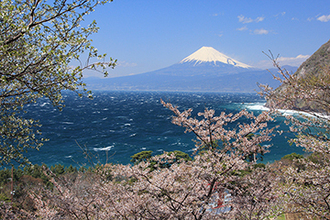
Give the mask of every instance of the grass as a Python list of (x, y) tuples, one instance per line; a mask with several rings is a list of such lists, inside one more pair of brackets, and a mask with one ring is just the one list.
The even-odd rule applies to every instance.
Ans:
[(277, 220), (286, 220), (285, 215), (286, 214), (282, 214), (275, 219)]

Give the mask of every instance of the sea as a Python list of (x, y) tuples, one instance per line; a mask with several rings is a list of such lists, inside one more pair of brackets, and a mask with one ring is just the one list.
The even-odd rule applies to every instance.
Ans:
[[(215, 110), (217, 115), (223, 111), (227, 113), (236, 113), (244, 108), (256, 115), (265, 110), (265, 100), (256, 94), (210, 93), (179, 92), (95, 91), (92, 99), (85, 97), (79, 97), (76, 93), (64, 92), (63, 97), (65, 106), (62, 111), (52, 105), (50, 101), (44, 98), (40, 99), (35, 103), (25, 106), (26, 113), (25, 117), (39, 120), (42, 125), (40, 129), (43, 138), (48, 139), (39, 150), (30, 150), (25, 154), (33, 164), (44, 164), (51, 166), (57, 164), (78, 166), (89, 166), (98, 163), (114, 163), (129, 164), (132, 155), (142, 151), (150, 150), (155, 155), (170, 151), (179, 150), (193, 156), (196, 137), (191, 133), (185, 133), (185, 129), (171, 123), (172, 112), (163, 106), (160, 101), (161, 99), (176, 106), (181, 110), (193, 108), (193, 117), (198, 117), (197, 113), (202, 111), (206, 108)], [(280, 159), (285, 155), (294, 152), (304, 154), (303, 149), (289, 144), (288, 140), (294, 137), (293, 133), (285, 132), (281, 135), (277, 135), (266, 145), (271, 144), (270, 152), (264, 155), (262, 163), (270, 163)], [(281, 130), (288, 130), (283, 117), (279, 117), (273, 122), (269, 123), (269, 127), (280, 125)]]

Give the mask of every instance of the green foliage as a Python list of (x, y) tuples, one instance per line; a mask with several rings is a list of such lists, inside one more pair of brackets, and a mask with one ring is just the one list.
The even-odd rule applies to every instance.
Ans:
[[(0, 5), (0, 105), (0, 165), (11, 163), (15, 161), (23, 164), (28, 162), (27, 158), (22, 155), (28, 148), (39, 149), (45, 140), (41, 137), (38, 129), (41, 125), (37, 120), (24, 118), (24, 105), (31, 103), (35, 103), (39, 98), (44, 97), (48, 98), (52, 104), (60, 109), (63, 108), (61, 90), (83, 91), (88, 93), (82, 80), (84, 68), (98, 70), (107, 75), (107, 68), (115, 66), (117, 60), (104, 61), (106, 54), (100, 55), (97, 50), (91, 44), (90, 35), (99, 31), (95, 21), (86, 26), (81, 26), (84, 17), (94, 10), (97, 5), (104, 4), (113, 0), (105, 0), (99, 1), (95, 0), (49, 1), (42, 0), (38, 1), (6, 0), (1, 0)], [(87, 62), (82, 62), (78, 59), (82, 53), (88, 54)], [(81, 65), (72, 68), (72, 61), (78, 60)], [(103, 60), (95, 63), (89, 61), (95, 58)]]
[[(11, 175), (11, 171), (12, 173), (11, 169), (10, 169), (4, 168), (6, 169), (0, 170), (0, 186), (2, 186), (11, 181), (12, 176)], [(13, 179), (14, 181), (18, 181), (21, 177), (22, 175), (23, 177), (24, 173), (21, 169), (13, 169)]]
[(180, 161), (178, 160), (182, 159), (187, 162), (187, 161), (191, 161), (192, 159), (188, 154), (181, 151), (176, 150), (172, 152), (168, 152), (168, 155), (171, 155), (173, 152), (176, 158), (176, 161)]
[(214, 140), (209, 143), (203, 145), (199, 148), (199, 152), (200, 151), (214, 150), (222, 146), (219, 146), (219, 142), (218, 140)]
[(1, 205), (1, 201), (6, 202), (10, 202), (11, 201), (10, 198), (5, 195), (6, 194), (0, 193), (0, 203)]
[(286, 214), (282, 214), (275, 219), (277, 220), (286, 220), (285, 215)]
[[(48, 167), (44, 163), (42, 166), (35, 164), (37, 165), (32, 165), (26, 166), (22, 169), (18, 169), (14, 168), (13, 171), (13, 177), (14, 182), (20, 182), (24, 176), (24, 179), (29, 179), (25, 176), (33, 177), (31, 178), (37, 179), (41, 179), (46, 186), (51, 185), (49, 181), (49, 179), (44, 173), (44, 169)], [(82, 169), (79, 169), (79, 170), (71, 165), (68, 167), (64, 167), (66, 166), (59, 164), (55, 164), (57, 165), (51, 166), (50, 170), (57, 176), (65, 175), (66, 174), (82, 172), (87, 170), (86, 168)], [(8, 183), (11, 182), (11, 169), (9, 169), (5, 168), (5, 169), (0, 170), (0, 186), (3, 186)]]
[(32, 165), (24, 167), (23, 174), (26, 175), (30, 176), (34, 178), (37, 178), (42, 179), (45, 184), (48, 184), (46, 183), (50, 181), (49, 180), (47, 176), (43, 173), (43, 167), (38, 165)]
[(66, 168), (65, 173), (77, 173), (78, 172), (77, 168), (72, 166), (71, 164), (68, 168), (67, 166), (67, 170)]
[(317, 152), (315, 152), (313, 153), (307, 157), (308, 160), (316, 164), (320, 164), (320, 165), (324, 166), (330, 163), (330, 161), (329, 157), (326, 157), (328, 156), (321, 153)]
[(281, 159), (285, 160), (289, 160), (292, 161), (296, 159), (300, 159), (304, 158), (304, 156), (296, 153), (295, 152), (290, 154), (289, 154), (282, 157)]
[(142, 151), (132, 156), (131, 162), (135, 163), (133, 164), (138, 164), (143, 161), (146, 162), (150, 162), (149, 168), (152, 171), (159, 168), (169, 168), (172, 164), (176, 163), (180, 163), (181, 160), (186, 161), (184, 162), (190, 161), (193, 159), (187, 154), (181, 151), (176, 150), (172, 152), (166, 152), (167, 156), (174, 154), (175, 158), (171, 160), (170, 161), (165, 159), (159, 160), (155, 160), (152, 156), (152, 151)]
[(306, 158), (302, 155), (296, 153), (292, 153), (287, 155), (286, 155), (283, 157), (281, 159), (282, 164), (286, 166), (290, 166), (295, 168), (300, 171), (306, 169), (306, 166), (304, 164), (304, 160), (302, 159)]
[[(146, 162), (148, 161), (152, 163), (154, 162), (154, 163), (158, 161), (154, 161), (150, 158), (152, 158), (152, 151), (142, 151), (138, 153), (131, 156), (131, 162), (134, 162), (132, 163), (137, 164), (143, 161)], [(174, 150), (176, 151), (167, 152), (168, 157), (169, 156), (172, 154), (176, 155), (175, 156), (174, 163), (178, 162), (182, 159), (187, 162), (187, 161), (191, 161), (192, 159), (188, 154), (178, 150)]]
[(263, 163), (256, 163), (258, 164), (253, 164), (252, 166), (247, 168), (247, 169), (236, 171), (235, 171), (231, 174), (236, 175), (242, 177), (246, 175), (250, 174), (254, 171), (252, 170), (258, 169), (262, 169), (262, 170), (266, 169), (266, 165)]
[(11, 180), (11, 170), (7, 169), (3, 169), (5, 170), (1, 170), (0, 173), (0, 185), (4, 185), (5, 184)]
[(58, 164), (54, 165), (56, 166), (51, 166), (51, 170), (54, 174), (59, 175), (63, 174), (64, 173), (65, 173), (64, 165)]
[(254, 169), (261, 168), (266, 168), (266, 165), (263, 163), (256, 163), (258, 164), (254, 164), (253, 167)]
[(152, 153), (152, 151), (142, 151), (138, 153), (133, 155), (133, 156), (130, 157), (133, 159), (129, 160), (135, 164), (137, 164), (143, 161), (145, 162), (149, 160), (150, 160)]

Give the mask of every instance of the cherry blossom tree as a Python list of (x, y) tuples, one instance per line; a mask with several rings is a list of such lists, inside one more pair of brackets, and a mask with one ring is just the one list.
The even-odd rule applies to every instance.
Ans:
[(279, 75), (274, 77), (283, 84), (276, 90), (265, 85), (261, 86), (262, 90), (261, 93), (268, 101), (268, 106), (273, 109), (279, 108), (284, 109), (294, 109), (307, 114), (300, 114), (299, 116), (287, 115), (287, 123), (291, 125), (290, 130), (298, 135), (290, 141), (298, 146), (303, 147), (310, 156), (305, 158), (296, 159), (295, 161), (299, 166), (291, 166), (284, 169), (285, 178), (280, 183), (280, 187), (283, 195), (288, 204), (287, 212), (303, 212), (322, 219), (330, 219), (330, 131), (329, 127), (330, 121), (330, 99), (329, 101), (330, 69), (326, 64), (313, 68), (318, 73), (298, 74), (292, 74), (281, 67), (274, 56), (271, 54), (269, 55), (274, 65), (278, 69)]
[(271, 217), (274, 218), (283, 212), (282, 205), (281, 201), (278, 198), (277, 183), (279, 180), (276, 172), (268, 165), (264, 168), (257, 168), (253, 170), (250, 174), (244, 176), (238, 180), (232, 185), (234, 194), (232, 197), (233, 199), (233, 203), (237, 204), (238, 208), (235, 210), (237, 213), (238, 219), (267, 219)]

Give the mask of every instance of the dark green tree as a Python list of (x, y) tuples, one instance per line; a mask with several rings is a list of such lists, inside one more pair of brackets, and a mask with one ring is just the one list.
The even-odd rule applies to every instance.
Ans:
[(70, 166), (65, 169), (65, 173), (77, 173), (78, 171), (78, 169), (77, 168), (72, 166), (71, 164)]
[[(140, 163), (141, 162), (150, 162), (149, 168), (151, 168), (151, 172), (152, 171), (158, 168), (156, 167), (163, 168), (169, 168), (172, 164), (176, 163), (180, 163), (182, 159), (185, 162), (193, 160), (192, 159), (188, 154), (181, 151), (176, 150), (172, 152), (165, 152), (161, 155), (165, 155), (168, 156), (161, 159), (153, 157), (152, 156), (152, 151), (142, 151), (138, 153), (133, 155), (131, 160), (135, 165)], [(173, 153), (174, 155), (175, 159), (169, 159)]]
[(168, 155), (171, 155), (173, 152), (175, 156), (175, 162), (177, 162), (181, 160), (182, 159), (187, 162), (187, 161), (191, 161), (192, 159), (188, 154), (178, 150), (176, 150), (172, 152), (168, 152)]
[(305, 157), (302, 155), (298, 154), (294, 152), (293, 153), (286, 155), (281, 158), (283, 160), (288, 160), (292, 161), (296, 159), (302, 159)]
[[(116, 60), (105, 61), (105, 54), (99, 55), (97, 49), (91, 45), (90, 35), (98, 31), (95, 21), (84, 27), (82, 23), (84, 17), (94, 10), (95, 6), (104, 4), (113, 0), (56, 0), (52, 1), (38, 0), (1, 0), (0, 5), (0, 105), (0, 165), (11, 163), (13, 160), (19, 163), (29, 162), (22, 154), (29, 148), (37, 149), (42, 146), (43, 139), (39, 137), (38, 121), (22, 117), (22, 113), (26, 104), (36, 102), (41, 96), (49, 99), (53, 105), (59, 108), (63, 106), (61, 92), (65, 90), (75, 91), (80, 94), (87, 92), (82, 81), (83, 70), (92, 69), (100, 71), (107, 75), (107, 68), (115, 66)], [(87, 54), (87, 62), (81, 62), (79, 58), (82, 53)], [(71, 66), (75, 59), (81, 64), (75, 67)], [(89, 62), (95, 58), (101, 60), (93, 63)]]
[(56, 175), (60, 175), (65, 173), (65, 170), (64, 165), (58, 164), (54, 165), (56, 166), (51, 166), (51, 171)]
[(132, 158), (131, 161), (132, 162), (135, 164), (137, 164), (143, 161), (145, 162), (149, 160), (150, 160), (152, 153), (152, 151), (142, 151), (138, 153), (137, 153), (130, 157)]

